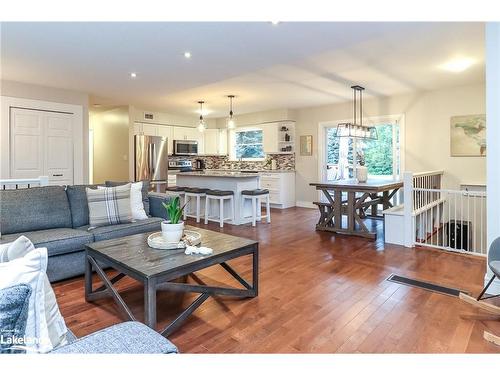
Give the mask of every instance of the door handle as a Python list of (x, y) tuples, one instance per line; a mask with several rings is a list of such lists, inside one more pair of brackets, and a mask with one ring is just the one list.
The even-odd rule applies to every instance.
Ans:
[(155, 156), (155, 143), (151, 144), (151, 152), (152, 168), (152, 172), (154, 175), (155, 171), (156, 158)]

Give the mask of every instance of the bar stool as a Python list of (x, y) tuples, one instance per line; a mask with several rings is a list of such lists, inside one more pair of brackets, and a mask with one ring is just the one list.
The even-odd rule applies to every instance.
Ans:
[[(267, 222), (269, 223), (271, 222), (269, 190), (265, 189), (256, 189), (252, 190), (243, 190), (241, 194), (242, 194), (242, 198), (241, 213), (244, 209), (244, 204), (246, 199), (252, 199), (252, 216), (242, 216), (245, 218), (252, 217), (252, 226), (256, 226), (256, 220), (260, 220), (263, 218), (267, 218)], [(266, 198), (266, 215), (262, 216), (260, 201), (261, 198)], [(257, 215), (257, 205), (259, 205), (259, 215)]]
[[(201, 199), (205, 197), (206, 193), (209, 189), (201, 188), (186, 187), (184, 190), (185, 192), (185, 201), (187, 205), (184, 210), (183, 219), (186, 220), (187, 215), (196, 217), (196, 222), (199, 223), (201, 214)], [(191, 202), (191, 198), (196, 198), (196, 211), (194, 212), (192, 211)]]
[(180, 199), (180, 203), (181, 207), (184, 203), (185, 199), (185, 187), (177, 186), (170, 186), (172, 187), (168, 187), (165, 189), (165, 193), (170, 196), (178, 196)]
[[(206, 191), (205, 212), (205, 224), (208, 224), (210, 207), (210, 200), (219, 200), (219, 213), (218, 217), (214, 216), (213, 218), (218, 220), (221, 229), (225, 220), (234, 220), (234, 191), (211, 190)], [(230, 207), (231, 216), (226, 218), (224, 216), (224, 201), (229, 199), (230, 203)]]

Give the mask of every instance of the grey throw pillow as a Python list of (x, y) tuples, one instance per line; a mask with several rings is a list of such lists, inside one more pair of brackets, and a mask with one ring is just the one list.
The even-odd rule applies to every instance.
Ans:
[(114, 187), (109, 187), (101, 189), (86, 189), (89, 212), (89, 219), (90, 229), (102, 226), (121, 224), (132, 222), (132, 216), (130, 200), (130, 184), (126, 184), (126, 185)]
[(23, 344), (28, 316), (29, 301), (32, 291), (31, 287), (26, 284), (19, 284), (6, 288), (0, 289), (0, 354), (7, 353), (20, 353), (25, 351), (15, 347)]

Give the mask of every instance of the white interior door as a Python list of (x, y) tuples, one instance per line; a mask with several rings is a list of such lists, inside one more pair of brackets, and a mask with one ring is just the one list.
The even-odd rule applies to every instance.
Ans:
[(74, 180), (73, 173), (73, 114), (17, 108), (11, 108), (11, 141), (10, 145), (11, 178), (36, 178), (46, 174), (49, 178), (49, 183), (54, 185), (73, 184)]
[(73, 185), (73, 151), (72, 116), (71, 114), (51, 112), (44, 112), (43, 116), (45, 120), (46, 132), (46, 172), (49, 177), (49, 184), (60, 185)]
[(37, 178), (43, 175), (45, 170), (44, 159), (44, 131), (43, 118), (38, 111), (29, 110), (17, 108), (11, 108), (11, 138), (10, 145), (11, 177), (16, 179), (23, 178)]

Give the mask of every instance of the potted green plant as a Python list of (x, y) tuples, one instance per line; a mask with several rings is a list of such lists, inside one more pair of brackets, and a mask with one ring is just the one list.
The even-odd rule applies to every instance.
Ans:
[(368, 175), (368, 170), (364, 163), (366, 163), (364, 154), (361, 150), (357, 152), (357, 157), (358, 165), (356, 168), (356, 177), (358, 181), (358, 182), (363, 183), (367, 181)]
[(162, 235), (167, 242), (179, 242), (182, 238), (184, 227), (184, 222), (180, 220), (182, 216), (186, 203), (181, 208), (180, 203), (180, 197), (175, 197), (168, 203), (163, 202), (162, 204), (166, 210), (169, 220), (161, 222)]

